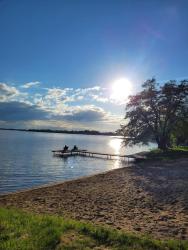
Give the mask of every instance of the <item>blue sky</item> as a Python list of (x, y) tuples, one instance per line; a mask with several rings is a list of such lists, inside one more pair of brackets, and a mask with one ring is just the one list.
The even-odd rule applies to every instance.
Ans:
[[(125, 104), (120, 99), (113, 100), (111, 87), (115, 81), (121, 78), (128, 78), (132, 85), (132, 93), (138, 91), (143, 81), (154, 76), (160, 81), (188, 78), (188, 45), (188, 17), (187, 13), (188, 7), (188, 1), (158, 0), (130, 0), (58, 0), (0, 0), (0, 7), (0, 127), (45, 127), (53, 128), (113, 130), (117, 129), (123, 117)], [(122, 90), (126, 92), (126, 88)]]

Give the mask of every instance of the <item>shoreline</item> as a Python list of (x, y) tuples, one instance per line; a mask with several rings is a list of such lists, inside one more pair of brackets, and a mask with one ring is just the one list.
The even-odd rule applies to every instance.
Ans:
[(10, 128), (0, 128), (1, 131), (15, 131), (26, 132), (43, 133), (49, 133), (66, 134), (70, 134), (77, 135), (75, 134), (82, 135), (93, 135), (110, 136), (114, 136), (121, 137), (121, 135), (118, 135), (114, 132), (107, 132), (88, 130), (59, 130), (41, 129), (28, 129)]
[(131, 232), (139, 234), (146, 234), (158, 239), (188, 239), (188, 159), (183, 158), (176, 160), (168, 160), (164, 161), (133, 163), (134, 166), (121, 168), (116, 169), (93, 175), (57, 183), (20, 191), (8, 194), (2, 194), (0, 197), (0, 206), (18, 208), (31, 212), (47, 214), (54, 214), (83, 221), (89, 221), (97, 224), (108, 225), (127, 232)]
[(52, 182), (45, 184), (40, 185), (38, 186), (34, 186), (30, 188), (26, 188), (21, 190), (13, 191), (0, 194), (0, 198), (4, 196), (14, 195), (22, 193), (24, 193), (40, 189), (62, 185), (66, 183), (73, 183), (71, 182), (82, 180), (93, 177), (105, 174), (109, 172), (116, 171), (114, 170), (125, 168), (132, 167), (131, 164), (132, 163), (128, 163), (130, 164), (125, 167), (117, 168), (109, 170), (104, 171), (99, 173), (89, 175), (78, 177), (71, 179), (66, 180), (58, 182)]

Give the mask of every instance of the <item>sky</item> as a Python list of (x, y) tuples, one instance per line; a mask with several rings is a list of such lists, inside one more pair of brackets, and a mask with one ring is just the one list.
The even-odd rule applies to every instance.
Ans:
[(139, 91), (143, 82), (155, 76), (160, 83), (171, 79), (179, 80), (188, 78), (188, 17), (187, 13), (188, 7), (188, 1), (158, 0), (36, 0), (0, 0), (0, 127), (11, 128), (41, 128), (77, 130), (90, 129), (105, 131), (115, 131), (123, 121), (128, 94), (134, 94)]

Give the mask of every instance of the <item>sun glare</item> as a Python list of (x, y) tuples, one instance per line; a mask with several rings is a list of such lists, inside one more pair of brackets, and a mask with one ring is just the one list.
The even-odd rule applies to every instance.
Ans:
[(111, 98), (119, 102), (123, 102), (127, 100), (127, 97), (131, 94), (132, 90), (132, 84), (129, 80), (125, 78), (122, 78), (117, 80), (113, 83), (112, 88), (111, 92), (112, 90)]
[(116, 138), (111, 139), (109, 142), (109, 146), (113, 149), (114, 153), (113, 151), (114, 154), (119, 154), (120, 153), (121, 145), (121, 140)]

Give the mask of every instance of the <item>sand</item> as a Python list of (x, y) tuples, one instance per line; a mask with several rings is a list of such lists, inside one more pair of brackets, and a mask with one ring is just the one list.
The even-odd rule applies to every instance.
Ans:
[(155, 238), (166, 239), (172, 238), (175, 239), (188, 239), (188, 159), (179, 159), (175, 161), (151, 162), (134, 163), (129, 167), (114, 170), (93, 176), (65, 182), (60, 184), (35, 189), (6, 195), (0, 196), (0, 206), (7, 207), (16, 207), (28, 211), (39, 213), (57, 214), (73, 218), (107, 225), (130, 232), (135, 232), (141, 234), (148, 234)]

